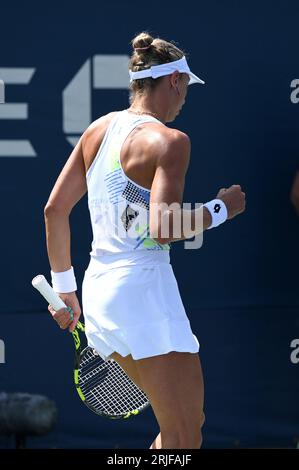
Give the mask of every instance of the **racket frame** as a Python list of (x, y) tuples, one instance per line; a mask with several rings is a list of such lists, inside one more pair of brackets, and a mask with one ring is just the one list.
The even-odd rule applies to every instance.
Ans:
[[(77, 392), (80, 398), (83, 402), (90, 410), (99, 415), (107, 417), (111, 419), (127, 419), (132, 416), (136, 416), (149, 407), (150, 403), (149, 401), (143, 405), (140, 409), (133, 410), (125, 414), (121, 415), (112, 415), (107, 413), (101, 412), (90, 405), (86, 399), (82, 390), (79, 384), (79, 371), (80, 363), (83, 358), (89, 349), (93, 349), (88, 346), (83, 349), (81, 343), (80, 333), (85, 335), (85, 328), (84, 324), (78, 321), (76, 327), (72, 333), (74, 341), (75, 347), (75, 353), (74, 376), (74, 381)], [(112, 359), (107, 359), (107, 361), (115, 361)]]

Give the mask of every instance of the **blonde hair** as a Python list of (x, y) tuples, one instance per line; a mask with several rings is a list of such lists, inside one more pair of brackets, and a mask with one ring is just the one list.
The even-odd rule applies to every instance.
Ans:
[[(173, 41), (169, 42), (159, 38), (153, 38), (148, 32), (144, 31), (135, 36), (135, 37), (131, 42), (134, 51), (129, 61), (129, 69), (134, 72), (150, 68), (152, 66), (175, 61), (180, 59), (185, 55), (187, 58), (187, 54), (181, 49), (176, 46)], [(129, 88), (129, 101), (131, 105), (136, 95), (137, 94), (141, 95), (156, 87), (163, 77), (155, 79), (150, 77), (142, 79), (133, 80)]]

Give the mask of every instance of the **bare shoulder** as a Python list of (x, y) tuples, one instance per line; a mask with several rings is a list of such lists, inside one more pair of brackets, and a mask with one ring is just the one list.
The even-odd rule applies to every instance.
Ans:
[(191, 145), (191, 141), (188, 135), (185, 133), (177, 129), (168, 129), (169, 133), (164, 137), (167, 139), (168, 147), (169, 150), (173, 151), (175, 147), (179, 152), (181, 152), (190, 153)]
[(108, 127), (111, 120), (118, 112), (112, 112), (102, 116), (91, 123), (85, 131), (81, 137), (82, 141), (83, 161), (84, 159), (85, 170), (87, 171), (91, 165), (94, 159), (103, 139)]
[(162, 142), (165, 144), (169, 144), (181, 142), (190, 143), (190, 139), (187, 134), (177, 129), (167, 127), (158, 123), (151, 123), (144, 128), (146, 132), (145, 137), (149, 139), (153, 144), (156, 140), (158, 142)]
[(169, 128), (166, 126), (162, 126), (155, 122), (152, 126), (147, 126), (146, 136), (145, 134), (146, 140), (151, 150), (156, 157), (156, 165), (172, 165), (176, 163), (183, 166), (188, 166), (189, 160), (190, 159), (191, 143), (189, 136), (185, 133), (177, 129)]
[(145, 125), (141, 136), (148, 144), (154, 148), (156, 145), (160, 150), (159, 154), (168, 149), (166, 148), (172, 147), (176, 145), (187, 146), (185, 147), (191, 146), (191, 142), (189, 136), (185, 133), (177, 129), (170, 128), (166, 126), (162, 125), (158, 123), (152, 123)]
[(107, 126), (113, 117), (117, 114), (118, 114), (118, 111), (114, 111), (102, 116), (95, 120), (88, 126), (83, 135), (83, 137), (87, 138), (91, 136), (96, 132), (97, 132), (101, 129), (107, 127)]

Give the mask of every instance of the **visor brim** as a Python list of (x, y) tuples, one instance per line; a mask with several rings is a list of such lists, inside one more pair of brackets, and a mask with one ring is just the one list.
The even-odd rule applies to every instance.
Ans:
[(189, 85), (197, 83), (201, 84), (205, 84), (205, 82), (197, 76), (191, 72), (188, 73), (188, 74), (190, 78), (190, 80), (188, 84)]

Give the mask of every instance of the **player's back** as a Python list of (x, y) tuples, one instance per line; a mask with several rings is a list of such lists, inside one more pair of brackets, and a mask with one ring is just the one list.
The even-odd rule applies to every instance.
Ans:
[(88, 202), (93, 232), (93, 238), (91, 256), (104, 260), (103, 256), (108, 255), (108, 261), (112, 260), (112, 256), (117, 265), (125, 263), (134, 264), (154, 256), (155, 259), (169, 258), (169, 245), (161, 245), (149, 237), (149, 213), (150, 189), (155, 170), (154, 156), (150, 155), (149, 149), (154, 147), (153, 143), (158, 141), (162, 131), (173, 132), (157, 119), (149, 115), (139, 115), (123, 110), (106, 116), (94, 124), (93, 132), (101, 141), (97, 152), (91, 163), (85, 162), (87, 168), (86, 177), (88, 192)]

